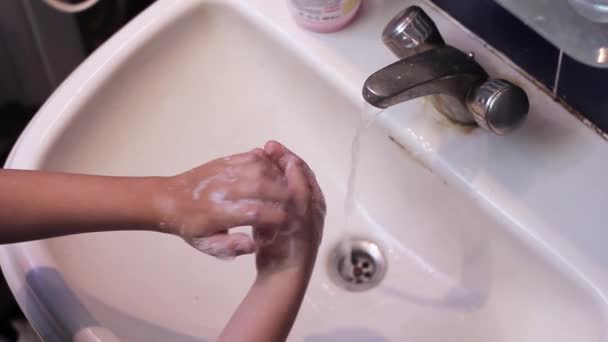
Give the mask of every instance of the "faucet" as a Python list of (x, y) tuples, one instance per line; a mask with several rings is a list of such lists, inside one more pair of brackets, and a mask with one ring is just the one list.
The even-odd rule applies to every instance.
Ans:
[(372, 74), (365, 82), (362, 93), (365, 100), (373, 106), (384, 109), (400, 103), (428, 95), (436, 109), (451, 120), (464, 125), (477, 125), (498, 135), (503, 135), (517, 128), (524, 120), (529, 110), (529, 103), (526, 93), (519, 87), (504, 79), (491, 79), (482, 67), (475, 61), (472, 53), (467, 54), (445, 43), (433, 21), (420, 7), (412, 6), (398, 13), (388, 24), (382, 34), (383, 42), (400, 60)]

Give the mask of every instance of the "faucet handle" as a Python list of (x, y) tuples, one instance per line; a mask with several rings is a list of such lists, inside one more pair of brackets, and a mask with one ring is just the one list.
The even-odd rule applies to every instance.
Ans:
[(387, 25), (382, 34), (383, 43), (399, 58), (405, 58), (422, 52), (438, 46), (444, 45), (445, 43), (432, 19), (418, 6), (410, 6), (397, 14)]
[(482, 127), (499, 135), (504, 135), (518, 127), (523, 122), (527, 115), (529, 110), (529, 103), (528, 98), (523, 89), (505, 80), (499, 79), (492, 79), (486, 81), (479, 86), (470, 91), (467, 101), (467, 106), (469, 110), (473, 115), (476, 122)]

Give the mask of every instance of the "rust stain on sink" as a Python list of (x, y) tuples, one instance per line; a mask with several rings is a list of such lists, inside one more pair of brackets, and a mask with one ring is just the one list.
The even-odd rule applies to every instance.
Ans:
[(404, 146), (396, 139), (392, 136), (389, 135), (388, 138), (396, 145), (412, 160), (425, 169), (431, 173), (434, 173), (432, 169), (421, 159), (414, 153), (409, 149)]
[(444, 179), (436, 174), (430, 166), (415, 153), (414, 153), (408, 148), (404, 146), (393, 136), (389, 135), (387, 138), (400, 148), (399, 149), (405, 153), (408, 158), (412, 160), (417, 164), (421, 166), (421, 167), (437, 177), (444, 185), (448, 185), (448, 182)]
[(412, 160), (417, 164), (432, 174), (438, 177), (438, 178), (443, 184), (447, 186), (449, 182), (442, 177), (438, 176), (428, 164), (417, 155), (409, 149), (403, 145), (394, 137), (389, 135), (388, 137), (390, 141), (394, 143), (399, 149), (405, 153), (408, 158)]
[[(424, 97), (424, 106), (433, 108), (429, 111), (434, 114), (432, 115), (433, 121), (438, 127), (443, 128), (448, 128), (455, 129), (464, 134), (467, 135), (471, 133), (476, 129), (480, 127), (474, 124), (468, 125), (457, 122), (451, 119), (448, 115), (444, 114), (444, 109), (441, 105), (441, 97), (434, 96), (431, 101), (431, 97)], [(435, 115), (440, 114), (442, 115)]]

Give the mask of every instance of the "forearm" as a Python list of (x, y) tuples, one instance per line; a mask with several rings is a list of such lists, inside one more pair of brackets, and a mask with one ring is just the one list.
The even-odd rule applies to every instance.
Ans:
[(158, 224), (154, 222), (156, 184), (161, 178), (110, 177), (14, 170), (0, 170), (0, 243), (10, 243), (80, 233), (110, 230), (155, 229)]
[(221, 342), (270, 342), (285, 341), (296, 317), (306, 290), (312, 270), (312, 265), (286, 269), (271, 275), (258, 276), (247, 295), (231, 318), (218, 339)]

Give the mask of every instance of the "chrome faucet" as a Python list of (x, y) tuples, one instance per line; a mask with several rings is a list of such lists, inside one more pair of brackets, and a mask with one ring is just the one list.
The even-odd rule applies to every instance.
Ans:
[(389, 22), (382, 35), (385, 45), (401, 59), (371, 75), (366, 81), (363, 88), (363, 96), (368, 103), (379, 108), (385, 108), (420, 97), (429, 96), (438, 111), (455, 122), (468, 125), (476, 124), (499, 135), (503, 135), (518, 127), (524, 120), (529, 110), (529, 103), (526, 93), (519, 87), (505, 80), (499, 79), (490, 79), (487, 73), (474, 59), (473, 54), (467, 54), (445, 43), (434, 23), (422, 9), (415, 5), (402, 11)]

